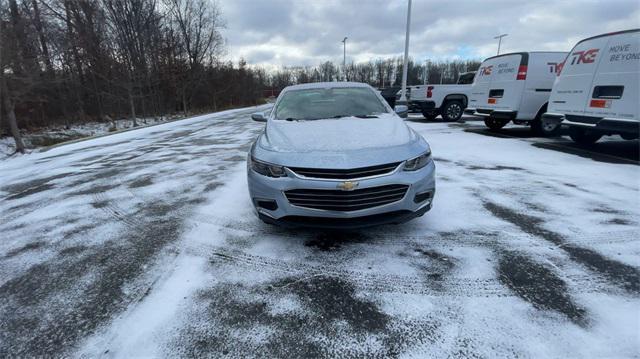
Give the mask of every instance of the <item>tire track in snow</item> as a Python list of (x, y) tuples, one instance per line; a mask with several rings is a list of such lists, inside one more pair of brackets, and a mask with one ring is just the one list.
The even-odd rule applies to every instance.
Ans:
[(514, 225), (524, 232), (545, 240), (553, 244), (566, 253), (572, 260), (597, 273), (609, 279), (610, 283), (627, 291), (628, 293), (636, 295), (640, 294), (640, 270), (634, 267), (604, 256), (596, 251), (573, 244), (568, 242), (564, 237), (557, 233), (546, 229), (542, 227), (543, 220), (539, 218), (522, 213), (510, 208), (502, 206), (494, 202), (486, 201), (484, 203), (485, 208), (496, 217), (501, 219)]
[[(418, 294), (438, 296), (467, 297), (508, 296), (512, 293), (507, 290), (498, 278), (488, 278), (450, 277), (442, 278), (441, 283), (447, 287), (433, 286), (421, 287), (425, 282), (422, 276), (403, 276), (399, 275), (370, 273), (339, 268), (329, 268), (324, 264), (313, 264), (308, 262), (284, 260), (263, 256), (259, 256), (225, 248), (209, 248), (213, 256), (212, 263), (224, 262), (233, 265), (239, 265), (249, 269), (257, 270), (261, 269), (268, 270), (283, 274), (300, 276), (304, 275), (313, 276), (322, 275), (353, 279), (356, 284), (366, 290)], [(579, 293), (594, 293), (608, 291), (609, 284), (604, 280), (584, 275), (569, 275), (565, 277), (577, 287)], [(531, 289), (536, 288), (538, 284), (532, 284), (530, 288), (524, 284), (523, 289)], [(426, 272), (423, 275), (438, 274)]]
[[(77, 196), (89, 196), (96, 208), (107, 214), (107, 219), (99, 218), (99, 225), (122, 223), (124, 227), (115, 226), (113, 232), (107, 234), (106, 240), (95, 245), (94, 238), (80, 238), (86, 246), (76, 245), (77, 251), (61, 251), (44, 261), (19, 272), (0, 286), (0, 356), (64, 355), (79, 340), (92, 333), (126, 308), (144, 298), (151, 288), (158, 283), (154, 265), (159, 262), (170, 261), (174, 258), (175, 243), (183, 229), (181, 222), (188, 213), (188, 203), (181, 203), (178, 196), (169, 199), (148, 197), (154, 200), (145, 201), (134, 210), (128, 210), (118, 202), (124, 198), (112, 198), (110, 190), (118, 188), (117, 179), (132, 166), (145, 166), (138, 161), (152, 155), (152, 151), (144, 151), (127, 161), (124, 157), (101, 167), (92, 164), (77, 171), (81, 176), (72, 183), (68, 183), (69, 187), (82, 184), (89, 189), (63, 194), (59, 198), (56, 189), (50, 189), (39, 194), (40, 198), (62, 200)], [(87, 215), (84, 211), (64, 220), (70, 220), (77, 215)], [(65, 163), (52, 163), (60, 166)]]
[[(212, 134), (206, 134), (199, 137), (191, 137), (196, 133), (206, 130), (212, 130), (211, 126), (204, 126), (200, 123), (193, 124), (190, 126), (198, 126), (198, 128), (181, 132), (177, 134), (169, 132), (163, 134), (169, 134), (175, 138), (181, 138), (180, 142), (198, 140), (202, 138), (209, 138), (213, 135), (218, 135), (220, 131), (228, 131), (232, 132), (238, 129), (242, 133), (247, 132), (254, 127), (250, 122), (237, 120), (237, 116), (245, 115), (245, 112), (220, 118), (216, 118), (213, 128), (217, 131)], [(101, 169), (89, 171), (100, 177), (100, 173), (116, 171), (130, 167), (137, 162), (127, 163), (134, 160), (138, 161), (142, 157), (153, 153), (160, 149), (172, 148), (176, 143), (165, 143), (165, 137), (160, 137), (149, 149), (145, 149), (140, 153), (130, 154), (132, 150), (122, 151), (100, 160), (103, 164), (106, 159), (110, 163), (115, 163), (115, 167), (110, 165)], [(96, 207), (115, 219), (130, 227), (136, 227), (140, 225), (128, 218), (135, 213), (135, 211), (128, 210), (119, 205), (117, 201), (109, 197), (103, 192), (92, 193), (94, 203), (101, 204)], [(137, 191), (132, 190), (131, 187), (122, 182), (121, 177), (118, 176), (113, 179), (121, 187), (127, 190), (131, 197), (139, 200), (144, 203), (156, 201), (154, 195), (145, 195)], [(237, 146), (247, 146), (252, 137), (248, 135), (249, 139), (240, 142), (236, 141), (221, 141), (220, 144), (233, 144)], [(227, 152), (222, 151), (218, 153), (210, 153), (214, 161), (223, 162), (223, 158), (228, 156)], [(179, 187), (175, 192), (183, 192), (191, 188), (193, 184), (184, 184), (182, 191)], [(183, 210), (178, 212), (174, 215), (182, 217), (186, 214)], [(224, 120), (235, 120), (239, 121), (236, 123), (228, 123)], [(178, 156), (181, 152), (170, 155), (173, 156)], [(116, 157), (121, 155), (125, 155), (128, 157)], [(239, 159), (232, 159), (236, 163)], [(190, 154), (190, 151), (183, 154)], [(255, 130), (249, 133), (255, 133)]]
[[(438, 232), (434, 234), (417, 235), (413, 234), (404, 234), (400, 232), (391, 233), (383, 230), (376, 230), (368, 232), (366, 243), (379, 243), (405, 241), (415, 244), (422, 244), (427, 243), (439, 246), (453, 245), (465, 247), (477, 247), (489, 243), (511, 243), (515, 241), (519, 244), (532, 247), (549, 247), (546, 243), (537, 241), (531, 242), (536, 237), (526, 233), (518, 232), (509, 233), (505, 235), (505, 231), (470, 231), (464, 230), (456, 232)], [(258, 239), (264, 236), (277, 236), (285, 238), (312, 238), (311, 232), (302, 230), (283, 230), (276, 227), (264, 226), (256, 226), (254, 221), (231, 220), (223, 223), (213, 220), (208, 214), (195, 211), (189, 220), (207, 224), (219, 225), (229, 230), (238, 231), (248, 238), (254, 238)], [(635, 229), (628, 230), (606, 231), (589, 234), (580, 235), (579, 243), (590, 244), (621, 244), (635, 242), (640, 235), (640, 231)], [(567, 238), (567, 243), (573, 243), (571, 239)]]

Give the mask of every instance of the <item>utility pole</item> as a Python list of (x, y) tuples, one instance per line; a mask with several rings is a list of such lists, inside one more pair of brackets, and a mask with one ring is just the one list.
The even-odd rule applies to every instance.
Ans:
[(343, 44), (343, 67), (344, 77), (344, 81), (347, 81), (346, 62), (346, 42), (348, 38), (349, 37), (343, 37), (345, 38), (341, 41)]
[(408, 5), (406, 27), (405, 45), (404, 54), (404, 59), (403, 68), (402, 81), (401, 96), (397, 104), (405, 105), (407, 104), (406, 91), (407, 82), (408, 64), (408, 56), (410, 33), (411, 7), (412, 0), (408, 0)]
[(495, 36), (494, 39), (498, 39), (499, 40), (497, 54), (498, 55), (500, 54), (501, 42), (502, 38), (506, 36), (508, 36), (508, 34), (500, 34), (502, 35)]

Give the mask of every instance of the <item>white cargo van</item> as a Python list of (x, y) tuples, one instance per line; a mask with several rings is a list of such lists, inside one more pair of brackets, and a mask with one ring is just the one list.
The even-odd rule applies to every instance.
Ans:
[(538, 133), (548, 135), (557, 134), (557, 125), (543, 128), (541, 118), (542, 114), (546, 112), (547, 103), (556, 75), (557, 66), (566, 58), (567, 52), (521, 52), (500, 55), (488, 58), (482, 63), (476, 75), (471, 91), (468, 107), (465, 113), (484, 117), (486, 126), (495, 130), (503, 127), (512, 120), (516, 124), (531, 125), (532, 129)]
[(640, 119), (639, 115), (640, 97), (640, 28), (601, 35), (585, 39), (577, 43), (566, 59), (554, 84), (547, 112), (543, 116), (543, 123), (551, 125), (560, 123), (569, 127), (570, 137), (576, 142), (586, 144), (594, 143), (604, 135), (618, 134), (627, 139), (637, 139), (640, 135)]

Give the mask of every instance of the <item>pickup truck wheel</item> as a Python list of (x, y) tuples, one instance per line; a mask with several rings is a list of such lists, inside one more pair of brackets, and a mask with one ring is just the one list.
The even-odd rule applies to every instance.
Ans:
[(569, 135), (572, 140), (577, 143), (583, 145), (592, 145), (600, 139), (604, 135), (596, 133), (591, 133), (586, 130), (581, 128), (571, 127), (569, 130)]
[(457, 101), (450, 101), (444, 104), (442, 111), (442, 116), (445, 121), (458, 121), (461, 117), (463, 113), (463, 107), (461, 102)]
[(509, 121), (507, 120), (502, 120), (489, 117), (488, 117), (484, 119), (485, 125), (491, 129), (492, 130), (498, 130), (504, 127)]
[(560, 123), (556, 124), (547, 123), (538, 118), (533, 120), (531, 124), (531, 128), (534, 133), (538, 135), (544, 136), (555, 137), (559, 136), (561, 131), (561, 127)]
[(423, 112), (422, 114), (425, 119), (425, 120), (430, 121), (434, 121), (436, 119), (437, 115), (432, 113)]

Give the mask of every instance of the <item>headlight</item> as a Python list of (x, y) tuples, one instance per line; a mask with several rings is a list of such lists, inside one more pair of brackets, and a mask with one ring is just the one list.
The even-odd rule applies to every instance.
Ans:
[(404, 166), (404, 170), (409, 171), (415, 171), (420, 169), (426, 166), (431, 160), (431, 152), (430, 150), (417, 157), (410, 159), (406, 161)]
[(254, 158), (250, 156), (249, 164), (251, 169), (260, 174), (265, 176), (277, 178), (280, 177), (286, 177), (287, 175), (285, 171), (283, 166), (279, 166), (259, 161)]

